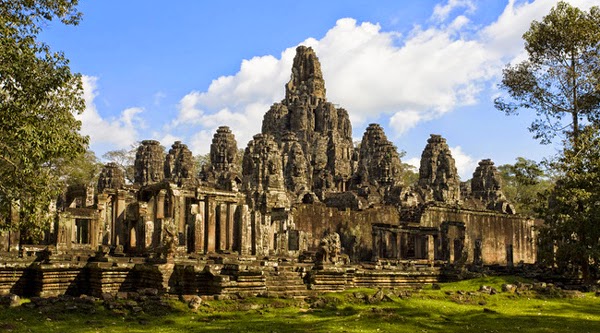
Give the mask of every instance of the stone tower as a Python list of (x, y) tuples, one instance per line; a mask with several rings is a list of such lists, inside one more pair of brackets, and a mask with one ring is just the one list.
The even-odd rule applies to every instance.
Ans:
[(238, 153), (237, 143), (234, 135), (228, 126), (220, 126), (214, 134), (210, 148), (210, 158), (212, 171), (218, 174), (225, 172), (240, 172), (239, 167), (240, 163)]
[(164, 163), (165, 165), (164, 149), (157, 140), (144, 140), (138, 148), (136, 153), (136, 157), (134, 165), (135, 171), (135, 184), (143, 186), (155, 183), (160, 182), (164, 179)]
[(113, 162), (111, 162), (104, 165), (99, 176), (98, 181), (98, 192), (101, 193), (106, 189), (118, 189), (122, 188), (125, 183), (125, 179), (124, 172), (119, 166), (119, 165)]
[(243, 163), (243, 190), (249, 195), (251, 206), (256, 209), (267, 210), (274, 208), (287, 208), (289, 205), (286, 194), (281, 154), (277, 143), (272, 136), (264, 134), (256, 134), (248, 144), (244, 154)]
[(326, 101), (325, 86), (319, 61), (313, 49), (309, 47), (299, 46), (296, 50), (290, 81), (285, 86), (286, 94), (284, 100), (271, 106), (270, 110), (264, 116), (261, 133), (273, 136), (277, 142), (283, 142), (283, 137), (289, 132), (294, 134), (306, 160), (308, 174), (307, 179), (310, 190), (319, 194), (344, 191), (352, 175), (351, 160), (353, 150), (352, 135), (352, 129), (347, 111), (341, 108), (337, 108), (331, 103)]
[(370, 124), (366, 130), (363, 136), (360, 147), (359, 161), (357, 173), (358, 178), (362, 183), (366, 183), (386, 188), (401, 184), (401, 162), (396, 148), (387, 138), (382, 127), (377, 124)]
[(237, 143), (234, 135), (228, 126), (220, 126), (214, 134), (210, 148), (210, 170), (211, 176), (216, 183), (218, 188), (227, 190), (238, 191), (238, 183), (242, 181), (240, 177), (241, 172), (240, 167), (241, 163), (238, 153)]
[(165, 177), (176, 183), (195, 177), (195, 167), (192, 152), (188, 149), (187, 145), (183, 144), (179, 141), (176, 141), (173, 145), (166, 157), (165, 164)]
[(513, 206), (508, 203), (502, 191), (502, 181), (497, 169), (494, 164), (490, 159), (482, 159), (479, 163), (474, 173), (471, 182), (471, 194), (473, 198), (481, 200), (487, 209), (501, 211), (499, 212), (514, 214), (515, 210)]
[(439, 135), (432, 134), (430, 137), (421, 157), (418, 186), (420, 187), (424, 201), (435, 201), (447, 203), (457, 203), (460, 199), (460, 182), (455, 163), (445, 139)]

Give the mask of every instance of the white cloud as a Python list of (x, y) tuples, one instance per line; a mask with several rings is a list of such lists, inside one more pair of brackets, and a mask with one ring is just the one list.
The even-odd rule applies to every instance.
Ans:
[(111, 149), (129, 148), (138, 138), (138, 134), (137, 129), (145, 127), (143, 121), (138, 115), (144, 111), (142, 108), (134, 107), (123, 110), (119, 116), (107, 119), (102, 117), (97, 110), (96, 105), (94, 101), (97, 96), (97, 78), (92, 76), (84, 76), (82, 77), (84, 92), (84, 98), (86, 105), (86, 110), (81, 114), (76, 116), (82, 123), (81, 134), (90, 136), (90, 142), (93, 149), (97, 151), (97, 147), (103, 147), (107, 146)]
[(432, 19), (439, 22), (445, 21), (449, 16), (452, 11), (459, 8), (465, 8), (468, 13), (473, 13), (476, 8), (475, 4), (470, 0), (449, 0), (445, 5), (437, 4), (434, 8), (432, 16)]
[[(367, 22), (360, 23), (351, 18), (340, 19), (321, 39), (310, 38), (301, 43), (314, 48), (321, 62), (326, 85), (328, 100), (347, 109), (356, 133), (361, 133), (367, 123), (389, 116), (389, 125), (395, 132), (387, 135), (395, 138), (424, 122), (441, 117), (461, 106), (477, 104), (481, 90), (489, 88), (500, 73), (503, 66), (521, 54), (523, 45), (521, 38), (533, 19), (540, 19), (557, 2), (544, 0), (526, 2), (511, 0), (496, 21), (474, 33), (469, 17), (477, 12), (474, 2), (469, 0), (449, 0), (434, 7), (430, 20), (423, 26), (417, 26), (405, 36), (393, 31), (383, 31), (380, 25)], [(262, 117), (272, 103), (281, 101), (284, 93), (284, 84), (288, 81), (296, 45), (284, 50), (278, 58), (272, 55), (258, 56), (242, 62), (237, 74), (216, 78), (205, 92), (193, 91), (180, 100), (177, 117), (164, 130), (168, 132), (192, 127), (198, 134), (193, 136), (190, 146), (198, 153), (207, 152), (216, 126), (226, 125), (232, 128), (240, 147), (244, 147), (249, 139), (261, 130)], [(573, 0), (574, 4), (588, 9), (592, 1)]]
[(465, 181), (471, 178), (474, 171), (476, 167), (477, 163), (476, 159), (469, 155), (463, 151), (461, 146), (457, 146), (453, 147), (450, 147), (450, 149), (452, 156), (455, 160), (455, 164), (459, 175), (461, 179), (461, 181)]

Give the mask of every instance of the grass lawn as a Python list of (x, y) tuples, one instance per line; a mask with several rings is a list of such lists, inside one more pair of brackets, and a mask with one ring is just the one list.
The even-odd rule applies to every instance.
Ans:
[[(600, 298), (593, 293), (576, 293), (569, 296), (528, 291), (517, 294), (500, 291), (502, 283), (516, 283), (516, 277), (490, 277), (452, 283), (441, 284), (441, 289), (435, 290), (430, 286), (423, 289), (391, 293), (387, 292), (389, 298), (380, 302), (370, 302), (362, 298), (375, 294), (377, 290), (357, 289), (337, 294), (326, 294), (306, 300), (262, 298), (251, 298), (235, 301), (205, 301), (197, 311), (189, 310), (185, 303), (175, 300), (153, 306), (145, 306), (143, 311), (132, 311), (126, 307), (107, 309), (101, 301), (91, 302), (85, 306), (57, 302), (38, 307), (23, 306), (0, 309), (0, 332), (227, 332), (422, 332), (600, 332)], [(477, 292), (482, 284), (499, 290), (497, 294)]]

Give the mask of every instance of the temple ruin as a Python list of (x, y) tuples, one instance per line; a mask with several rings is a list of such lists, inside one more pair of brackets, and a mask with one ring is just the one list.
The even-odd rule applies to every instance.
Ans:
[(460, 182), (455, 163), (445, 139), (439, 135), (431, 135), (422, 153), (418, 181), (415, 185), (403, 184), (403, 167), (396, 147), (389, 141), (380, 124), (369, 124), (357, 148), (352, 141), (352, 129), (348, 112), (327, 100), (324, 80), (317, 56), (310, 47), (299, 46), (293, 64), (291, 78), (285, 86), (285, 99), (271, 106), (264, 116), (261, 133), (255, 135), (240, 158), (234, 133), (226, 125), (216, 129), (210, 148), (210, 164), (197, 171), (191, 152), (185, 144), (176, 141), (166, 152), (155, 140), (143, 140), (136, 153), (134, 183), (128, 184), (121, 169), (114, 162), (104, 165), (96, 186), (70, 186), (56, 213), (56, 219), (43, 244), (31, 245), (21, 243), (17, 233), (4, 232), (0, 237), (0, 293), (46, 296), (68, 293), (96, 295), (147, 288), (175, 294), (215, 295), (304, 295), (312, 291), (334, 291), (358, 286), (387, 287), (439, 281), (445, 277), (445, 269), (468, 266), (531, 264), (536, 262), (538, 221), (517, 214), (502, 192), (501, 180), (492, 160), (481, 160), (469, 185)]

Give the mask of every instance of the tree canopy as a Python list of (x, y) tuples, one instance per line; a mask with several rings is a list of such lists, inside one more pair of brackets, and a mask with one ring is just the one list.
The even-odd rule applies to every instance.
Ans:
[(537, 210), (544, 204), (542, 194), (551, 188), (552, 184), (551, 180), (540, 165), (534, 161), (519, 156), (514, 164), (506, 164), (498, 166), (498, 170), (502, 178), (503, 192), (509, 202), (511, 202), (519, 213), (531, 216), (537, 216)]
[[(496, 108), (513, 115), (523, 108), (536, 111), (537, 118), (529, 128), (542, 143), (549, 143), (558, 135), (562, 136), (563, 147), (561, 153), (548, 164), (556, 182), (545, 192), (546, 202), (538, 211), (545, 223), (541, 233), (542, 249), (551, 249), (548, 262), (556, 263), (564, 272), (581, 273), (587, 281), (598, 275), (600, 267), (600, 46), (600, 7), (591, 7), (589, 11), (583, 11), (564, 2), (559, 2), (542, 20), (532, 22), (531, 27), (523, 36), (528, 57), (526, 61), (507, 67), (504, 71), (501, 86), (508, 94), (509, 98), (501, 97), (495, 100)], [(536, 183), (527, 184), (530, 179), (535, 179), (539, 173), (533, 165), (524, 160), (504, 169), (505, 175), (513, 179), (523, 189)]]
[[(20, 228), (30, 236), (35, 236), (47, 222), (49, 204), (55, 199), (61, 188), (61, 183), (54, 167), (57, 160), (67, 161), (83, 154), (86, 150), (88, 139), (79, 133), (81, 125), (74, 115), (83, 111), (85, 106), (82, 96), (82, 85), (80, 75), (72, 73), (68, 65), (68, 61), (62, 53), (52, 51), (48, 45), (38, 40), (38, 35), (49, 22), (56, 19), (65, 24), (77, 25), (82, 15), (76, 10), (77, 0), (60, 0), (0, 0), (0, 188), (0, 211), (2, 228)], [(19, 223), (8, 218), (15, 209), (20, 212)]]
[(542, 210), (545, 226), (543, 230), (543, 236), (557, 245), (556, 262), (561, 269), (569, 271), (575, 271), (580, 267), (585, 280), (599, 274), (600, 264), (600, 130), (595, 126), (587, 126), (580, 131), (578, 147), (567, 146), (560, 157), (550, 165), (558, 174), (558, 179), (555, 186), (548, 192), (548, 206)]
[(592, 7), (588, 13), (561, 1), (540, 21), (533, 21), (530, 28), (523, 36), (528, 58), (522, 62), (504, 68), (501, 86), (509, 95), (495, 99), (495, 107), (508, 114), (515, 114), (524, 109), (536, 111), (537, 118), (529, 127), (536, 139), (540, 139), (542, 143), (549, 143), (557, 134), (566, 134), (575, 145), (582, 125), (599, 121), (600, 101), (600, 74), (598, 69), (600, 65), (600, 8)]

